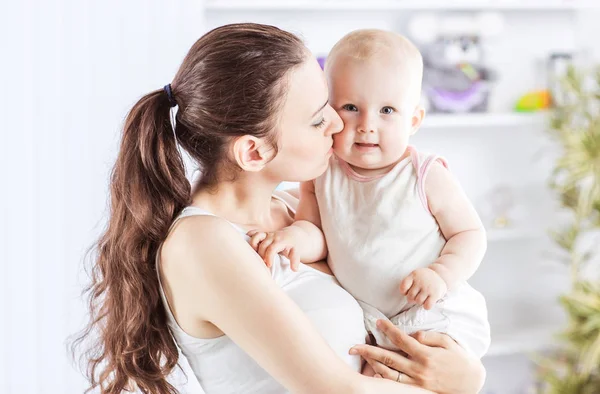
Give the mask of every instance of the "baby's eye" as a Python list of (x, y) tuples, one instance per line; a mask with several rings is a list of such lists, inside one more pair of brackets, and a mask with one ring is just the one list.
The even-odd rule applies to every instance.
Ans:
[(341, 108), (347, 111), (351, 111), (354, 112), (358, 110), (356, 106), (352, 104), (346, 104)]
[(394, 108), (389, 106), (386, 106), (381, 109), (381, 113), (386, 114), (391, 114), (395, 112), (395, 110)]

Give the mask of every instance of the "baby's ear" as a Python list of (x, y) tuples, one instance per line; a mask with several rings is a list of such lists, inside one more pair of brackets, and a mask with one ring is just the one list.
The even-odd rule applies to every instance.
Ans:
[(411, 121), (411, 135), (414, 135), (419, 129), (424, 119), (426, 111), (425, 111), (424, 107), (423, 107), (419, 105), (415, 109), (412, 116)]

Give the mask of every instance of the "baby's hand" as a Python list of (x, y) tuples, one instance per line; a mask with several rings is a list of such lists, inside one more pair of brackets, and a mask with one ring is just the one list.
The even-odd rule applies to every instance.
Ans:
[(445, 295), (448, 289), (446, 283), (437, 272), (429, 268), (419, 268), (414, 271), (405, 278), (400, 285), (400, 290), (402, 294), (406, 296), (409, 302), (413, 302), (419, 305), (423, 305), (425, 309), (430, 310), (435, 304), (439, 300)]
[(289, 259), (292, 271), (297, 271), (297, 268), (300, 263), (300, 254), (298, 248), (302, 234), (302, 230), (294, 226), (290, 226), (281, 230), (267, 233), (254, 230), (249, 231), (247, 234), (251, 238), (249, 243), (252, 247), (263, 259), (268, 267), (271, 267), (274, 259), (277, 254), (281, 254)]

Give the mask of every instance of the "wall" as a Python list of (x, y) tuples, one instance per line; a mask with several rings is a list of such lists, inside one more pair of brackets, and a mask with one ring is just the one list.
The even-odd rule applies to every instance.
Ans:
[(83, 380), (71, 366), (66, 354), (65, 337), (82, 326), (84, 313), (80, 292), (86, 278), (81, 271), (83, 254), (100, 232), (106, 207), (108, 174), (117, 150), (118, 133), (127, 110), (141, 95), (169, 83), (184, 55), (191, 45), (203, 32), (203, 0), (165, 1), (119, 1), (85, 2), (73, 0), (59, 0), (54, 2), (34, 1), (3, 2), (2, 47), (2, 138), (0, 144), (0, 169), (4, 185), (0, 194), (1, 219), (0, 230), (0, 393), (12, 394), (83, 392)]

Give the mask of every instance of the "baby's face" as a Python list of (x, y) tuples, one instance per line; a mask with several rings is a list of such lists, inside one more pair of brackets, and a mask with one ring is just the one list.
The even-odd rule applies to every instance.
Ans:
[(334, 136), (334, 150), (337, 156), (348, 163), (358, 172), (364, 175), (375, 175), (386, 171), (404, 157), (407, 150), (409, 138), (418, 128), (421, 118), (415, 119), (419, 112), (418, 103), (419, 83), (416, 84), (400, 72), (397, 63), (384, 59), (357, 60), (352, 58), (338, 58), (333, 61), (327, 72), (330, 92), (329, 96), (331, 106), (338, 112), (344, 123), (344, 129)]

